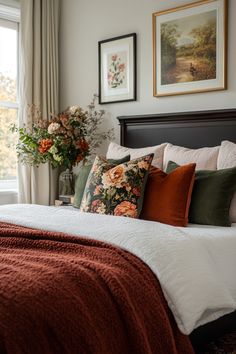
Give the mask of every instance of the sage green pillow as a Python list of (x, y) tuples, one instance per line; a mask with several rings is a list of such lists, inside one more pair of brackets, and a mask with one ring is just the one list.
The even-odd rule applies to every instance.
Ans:
[[(195, 171), (195, 179), (189, 212), (189, 222), (191, 223), (220, 226), (231, 226), (229, 215), (229, 210), (231, 201), (236, 190), (236, 167), (214, 171), (202, 170)], [(169, 173), (179, 166), (175, 162), (169, 161), (166, 172)]]
[[(76, 175), (75, 186), (75, 191), (74, 202), (73, 206), (77, 208), (80, 208), (80, 206), (82, 199), (87, 180), (93, 164), (88, 164), (82, 166), (77, 176)], [(123, 158), (119, 159), (108, 159), (107, 161), (111, 164), (118, 165), (125, 162), (130, 161), (130, 155), (128, 155)]]

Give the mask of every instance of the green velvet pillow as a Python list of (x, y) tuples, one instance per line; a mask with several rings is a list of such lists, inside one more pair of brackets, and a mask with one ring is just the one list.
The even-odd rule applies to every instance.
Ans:
[[(87, 165), (83, 165), (80, 170), (77, 176), (76, 175), (75, 186), (75, 191), (74, 202), (73, 206), (77, 208), (80, 208), (80, 206), (82, 199), (87, 180), (93, 164), (89, 164)], [(123, 158), (119, 159), (108, 159), (108, 162), (111, 164), (118, 165), (122, 163), (126, 162), (130, 160), (130, 155), (128, 155)]]
[(82, 200), (80, 210), (86, 212), (128, 217), (137, 218), (141, 212), (143, 200), (144, 191), (148, 175), (149, 168), (151, 164), (154, 154), (150, 154), (145, 156), (131, 160), (131, 161), (114, 166), (105, 159), (97, 156), (91, 170), (87, 181)]
[[(229, 211), (230, 205), (233, 195), (236, 190), (236, 167), (214, 171), (202, 170), (195, 171), (195, 179), (189, 212), (189, 223), (222, 226), (231, 226), (229, 215)], [(179, 166), (175, 162), (169, 161), (166, 172), (169, 173)]]

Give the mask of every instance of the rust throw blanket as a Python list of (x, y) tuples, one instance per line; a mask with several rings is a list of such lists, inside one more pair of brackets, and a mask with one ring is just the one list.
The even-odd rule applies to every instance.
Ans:
[(180, 333), (168, 308), (157, 280), (153, 273), (140, 259), (125, 251), (101, 242), (62, 234), (30, 229), (15, 225), (0, 223), (0, 353), (19, 354), (45, 354), (50, 353), (61, 354), (126, 354), (147, 353), (160, 354), (192, 354), (193, 350), (188, 338)]

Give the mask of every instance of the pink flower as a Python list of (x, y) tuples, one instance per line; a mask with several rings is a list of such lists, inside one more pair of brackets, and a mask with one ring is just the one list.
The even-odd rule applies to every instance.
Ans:
[(135, 218), (137, 218), (138, 215), (137, 210), (137, 206), (134, 204), (128, 201), (124, 201), (119, 204), (118, 204), (114, 210), (114, 215), (117, 216), (125, 216)]
[(140, 188), (134, 187), (132, 190), (133, 194), (139, 197), (140, 195), (141, 197), (141, 193)]
[(116, 61), (118, 56), (116, 55), (112, 55), (112, 61)]
[(103, 214), (104, 214), (106, 210), (105, 205), (101, 200), (94, 200), (92, 203), (92, 205), (91, 210), (96, 213)]
[(124, 71), (125, 67), (125, 64), (123, 63), (119, 65), (119, 69), (121, 72)]

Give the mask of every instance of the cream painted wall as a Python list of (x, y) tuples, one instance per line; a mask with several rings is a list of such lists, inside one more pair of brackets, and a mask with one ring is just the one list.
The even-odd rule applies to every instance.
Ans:
[(187, 0), (167, 0), (163, 1), (155, 0), (62, 0), (61, 19), (60, 48), (60, 104), (62, 109), (69, 105), (77, 104), (87, 106), (94, 92), (98, 92), (98, 55), (97, 42), (101, 40), (133, 32), (137, 32), (137, 78), (138, 98), (136, 102), (131, 102), (112, 104), (107, 104), (102, 106), (109, 114), (109, 118), (104, 124), (108, 126), (114, 126), (116, 131), (116, 138), (118, 142), (119, 131), (116, 116), (122, 115), (169, 112), (198, 110), (228, 108), (236, 108), (236, 23), (235, 19), (236, 9), (236, 0), (229, 0), (229, 37), (228, 66), (229, 70), (228, 81), (228, 90), (208, 93), (166, 97), (154, 98), (152, 94), (152, 13), (195, 1)]

